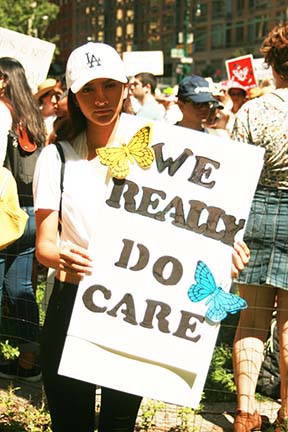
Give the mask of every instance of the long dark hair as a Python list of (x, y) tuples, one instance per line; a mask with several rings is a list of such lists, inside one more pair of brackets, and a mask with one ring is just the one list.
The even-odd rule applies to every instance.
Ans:
[(19, 61), (14, 58), (6, 57), (2, 57), (0, 60), (0, 74), (4, 79), (4, 93), (0, 98), (10, 109), (12, 117), (12, 129), (16, 132), (17, 125), (21, 122), (28, 134), (30, 141), (40, 146), (44, 145), (46, 137), (46, 130), (42, 114), (33, 96), (33, 94), (26, 77), (24, 68)]
[(66, 117), (63, 121), (59, 127), (57, 131), (57, 139), (62, 140), (66, 140), (70, 141), (77, 137), (78, 135), (86, 129), (87, 122), (86, 118), (80, 109), (76, 101), (75, 93), (74, 95), (70, 88), (68, 91), (68, 112)]

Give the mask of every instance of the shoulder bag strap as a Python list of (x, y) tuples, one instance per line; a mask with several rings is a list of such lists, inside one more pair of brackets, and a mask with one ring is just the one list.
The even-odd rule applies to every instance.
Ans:
[[(63, 149), (60, 143), (58, 142), (54, 143), (58, 151), (61, 161), (60, 181), (60, 188), (61, 194), (60, 198), (59, 215), (59, 219), (61, 222), (62, 206), (62, 196), (64, 188), (64, 181), (65, 163), (65, 157)], [(61, 226), (60, 224), (59, 229), (61, 232)]]

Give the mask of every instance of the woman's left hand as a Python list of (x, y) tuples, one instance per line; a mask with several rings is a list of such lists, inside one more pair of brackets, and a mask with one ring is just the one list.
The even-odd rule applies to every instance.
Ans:
[(241, 270), (243, 270), (246, 265), (248, 264), (250, 257), (250, 251), (248, 247), (244, 241), (240, 241), (236, 243), (235, 243), (233, 248), (232, 255), (232, 265), (231, 274), (233, 278), (236, 278)]

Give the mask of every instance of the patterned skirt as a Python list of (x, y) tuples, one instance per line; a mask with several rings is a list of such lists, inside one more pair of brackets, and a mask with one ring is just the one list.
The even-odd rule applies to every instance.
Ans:
[(270, 285), (288, 290), (288, 190), (280, 190), (258, 186), (252, 204), (244, 235), (244, 240), (250, 249), (251, 255), (249, 263), (246, 267), (239, 275), (235, 282), (252, 285)]

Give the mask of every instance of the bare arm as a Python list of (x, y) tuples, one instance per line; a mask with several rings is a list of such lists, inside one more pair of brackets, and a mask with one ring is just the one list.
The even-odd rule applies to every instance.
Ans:
[(62, 243), (58, 246), (58, 211), (43, 209), (39, 209), (35, 212), (36, 226), (36, 254), (37, 260), (45, 266), (55, 268), (58, 272), (58, 276), (62, 275), (59, 279), (74, 282), (78, 281), (86, 274), (90, 274), (92, 269), (92, 262), (87, 250), (69, 242)]

